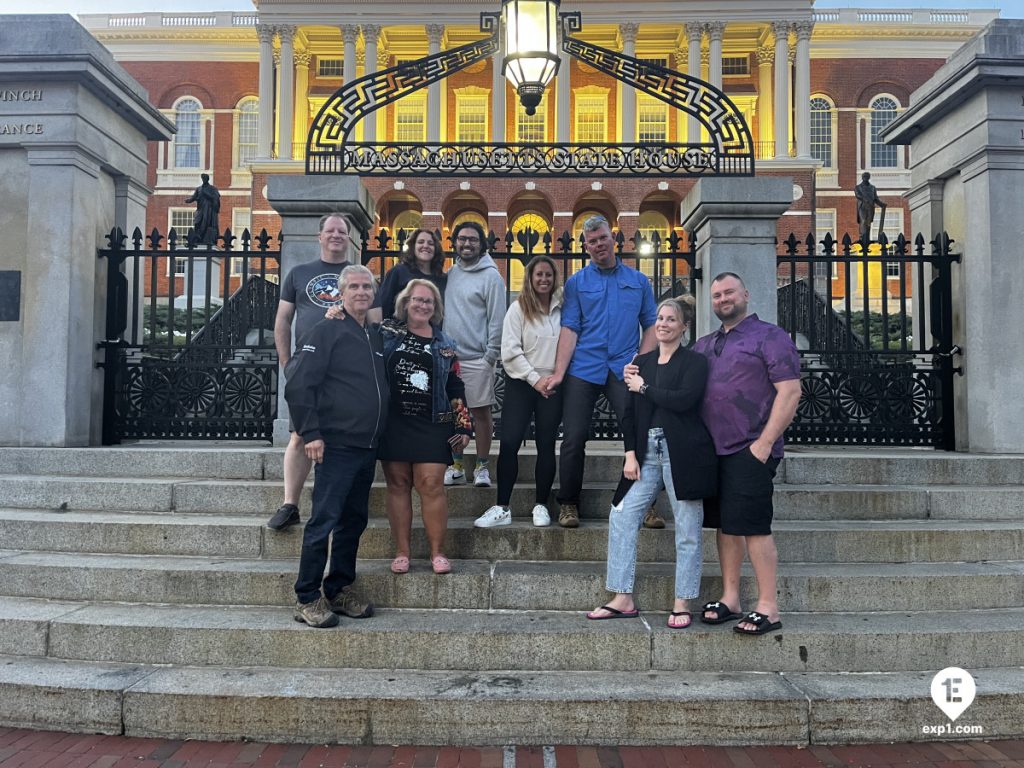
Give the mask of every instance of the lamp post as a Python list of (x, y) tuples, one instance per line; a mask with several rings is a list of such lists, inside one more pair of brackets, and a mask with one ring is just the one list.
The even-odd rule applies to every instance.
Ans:
[(558, 71), (559, 62), (557, 32), (559, 0), (502, 0), (502, 20), (505, 31), (505, 50), (502, 66), (503, 74), (516, 90), (527, 115), (534, 115), (546, 87)]

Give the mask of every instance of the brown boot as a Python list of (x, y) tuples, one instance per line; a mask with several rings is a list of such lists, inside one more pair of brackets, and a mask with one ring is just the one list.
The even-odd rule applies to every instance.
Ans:
[(579, 514), (577, 504), (560, 504), (559, 518), (558, 521), (560, 526), (564, 528), (577, 528), (579, 525)]

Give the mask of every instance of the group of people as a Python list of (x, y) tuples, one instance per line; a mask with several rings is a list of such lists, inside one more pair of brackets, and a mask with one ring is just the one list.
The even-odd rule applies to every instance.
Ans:
[[(458, 225), (452, 234), (456, 261), (445, 275), (443, 247), (435, 233), (417, 229), (401, 262), (388, 272), (377, 295), (368, 269), (345, 262), (349, 225), (341, 215), (327, 215), (320, 224), (321, 260), (293, 268), (283, 281), (275, 338), (285, 374), (293, 431), (285, 456), (285, 500), (267, 525), (276, 530), (300, 523), (298, 496), (311, 466), (316, 466), (311, 515), (303, 533), (295, 618), (317, 628), (336, 625), (339, 615), (366, 619), (375, 608), (352, 589), (359, 538), (365, 528), (375, 459), (381, 459), (386, 485), (386, 508), (395, 547), (392, 573), (409, 572), (413, 487), (419, 494), (432, 571), (442, 575), (452, 569), (443, 549), (448, 513), (445, 486), (468, 482), (488, 487), (496, 366), (500, 358), (506, 375), (495, 501), (473, 524), (483, 529), (512, 523), (511, 496), (518, 474), (518, 452), (532, 420), (537, 444), (533, 525), (550, 525), (548, 499), (559, 468), (558, 523), (568, 529), (578, 527), (586, 443), (596, 400), (603, 392), (618, 418), (625, 444), (623, 471), (609, 517), (607, 588), (614, 597), (586, 615), (595, 621), (639, 616), (632, 594), (639, 527), (665, 527), (653, 510), (654, 499), (665, 488), (675, 520), (676, 595), (667, 626), (680, 629), (691, 623), (690, 601), (698, 596), (701, 577), (701, 528), (717, 527), (723, 586), (720, 598), (705, 605), (700, 619), (711, 625), (735, 620), (738, 633), (762, 634), (782, 627), (775, 596), (776, 553), (771, 534), (773, 475), (782, 453), (782, 434), (793, 417), (799, 397), (799, 357), (788, 334), (748, 313), (748, 294), (739, 275), (724, 272), (711, 282), (712, 308), (723, 325), (688, 351), (682, 343), (693, 319), (693, 302), (671, 298), (656, 306), (649, 279), (617, 258), (611, 226), (602, 216), (590, 217), (582, 228), (590, 262), (561, 286), (555, 262), (544, 254), (530, 259), (519, 298), (506, 311), (505, 284), (486, 248), (485, 232), (473, 221)], [(739, 573), (744, 554), (749, 553), (759, 588), (756, 608), (745, 615), (739, 611)], [(477, 462), (470, 468), (462, 453), (475, 434)], [(564, 437), (556, 460), (555, 447), (560, 426)]]

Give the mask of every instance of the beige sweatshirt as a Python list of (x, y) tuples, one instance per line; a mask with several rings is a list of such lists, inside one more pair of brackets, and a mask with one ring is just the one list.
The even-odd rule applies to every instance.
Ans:
[(562, 295), (559, 290), (552, 299), (550, 311), (536, 322), (525, 323), (518, 299), (513, 303), (504, 317), (501, 347), (502, 362), (506, 375), (512, 378), (524, 380), (532, 386), (543, 377), (553, 373), (560, 327)]

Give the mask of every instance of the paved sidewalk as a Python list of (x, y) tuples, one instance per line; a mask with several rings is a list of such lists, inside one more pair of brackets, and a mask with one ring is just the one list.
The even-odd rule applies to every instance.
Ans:
[(328, 746), (290, 745), (256, 743), (181, 741), (35, 731), (0, 727), (0, 768), (227, 768), (239, 766), (254, 768), (456, 768), (670, 768), (677, 766), (699, 766), (706, 768), (781, 768), (925, 766), (929, 768), (1024, 768), (1024, 740), (983, 742), (947, 742), (837, 747), (752, 747), (746, 748), (690, 747), (527, 747), (505, 748)]

